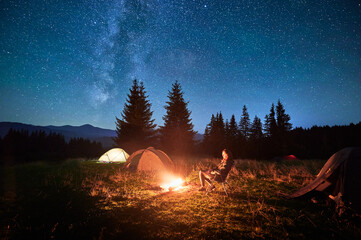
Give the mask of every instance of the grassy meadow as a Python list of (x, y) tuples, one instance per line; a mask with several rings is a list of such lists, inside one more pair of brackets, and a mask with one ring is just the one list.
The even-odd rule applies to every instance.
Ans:
[(179, 191), (167, 192), (161, 189), (155, 176), (129, 172), (122, 169), (122, 164), (103, 164), (93, 161), (69, 160), (59, 163), (32, 163), (21, 165), (0, 167), (0, 181), (1, 187), (0, 198), (0, 239), (181, 239), (357, 239), (361, 238), (361, 222), (358, 217), (348, 218), (340, 218), (334, 215), (333, 207), (305, 201), (283, 199), (278, 193), (290, 193), (311, 182), (326, 161), (318, 160), (301, 160), (277, 162), (245, 160), (236, 160), (236, 166), (230, 174), (228, 181), (231, 187), (231, 196), (226, 197), (220, 185), (208, 195), (198, 191), (199, 185), (198, 170), (219, 162), (219, 159), (204, 159), (191, 166), (183, 164), (178, 170), (186, 177), (187, 185)]

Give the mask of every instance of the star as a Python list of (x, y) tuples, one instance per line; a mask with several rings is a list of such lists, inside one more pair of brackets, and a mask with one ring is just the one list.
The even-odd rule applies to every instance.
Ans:
[(305, 1), (294, 1), (290, 4), (280, 1), (270, 3), (263, 1), (227, 1), (215, 0), (211, 3), (181, 0), (150, 1), (69, 1), (65, 4), (58, 5), (42, 1), (9, 1), (0, 8), (2, 15), (0, 50), (0, 121), (15, 121), (39, 125), (64, 124), (75, 125), (90, 124), (101, 127), (115, 129), (115, 116), (120, 116), (134, 77), (143, 82), (151, 103), (155, 121), (159, 127), (163, 124), (164, 107), (171, 84), (178, 80), (188, 101), (195, 130), (202, 133), (212, 114), (221, 111), (226, 120), (234, 114), (239, 118), (243, 104), (247, 106), (251, 118), (256, 115), (262, 119), (269, 111), (271, 104), (281, 99), (294, 126), (310, 127), (314, 125), (338, 125), (360, 122), (361, 110), (355, 107), (361, 104), (360, 66), (361, 38), (361, 15), (359, 11), (360, 4), (353, 1), (343, 3), (320, 0), (316, 5)]

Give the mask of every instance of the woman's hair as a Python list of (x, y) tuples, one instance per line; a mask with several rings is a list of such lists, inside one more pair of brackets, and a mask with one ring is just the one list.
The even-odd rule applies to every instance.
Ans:
[(231, 151), (227, 149), (223, 149), (222, 152), (224, 151), (228, 156), (229, 161), (230, 160), (233, 159), (233, 155)]

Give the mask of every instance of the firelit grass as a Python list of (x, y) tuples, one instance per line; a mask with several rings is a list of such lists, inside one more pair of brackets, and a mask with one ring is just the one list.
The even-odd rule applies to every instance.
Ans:
[(231, 187), (230, 196), (226, 197), (220, 185), (216, 185), (216, 190), (208, 194), (197, 191), (199, 187), (198, 170), (215, 164), (220, 161), (216, 159), (194, 159), (188, 166), (186, 161), (179, 160), (180, 165), (177, 170), (181, 175), (186, 176), (187, 185), (179, 191), (166, 192), (160, 188), (156, 176), (151, 174), (132, 173), (122, 169), (122, 164), (100, 164), (94, 161), (71, 160), (56, 164), (36, 163), (8, 167), (1, 166), (0, 239), (154, 239), (329, 239), (361, 239), (360, 217), (344, 218), (335, 217), (333, 207), (299, 200), (288, 200), (281, 197), (279, 193), (290, 193), (311, 182), (326, 161), (302, 160), (277, 162), (245, 160), (237, 160), (235, 168), (231, 171), (228, 181)]

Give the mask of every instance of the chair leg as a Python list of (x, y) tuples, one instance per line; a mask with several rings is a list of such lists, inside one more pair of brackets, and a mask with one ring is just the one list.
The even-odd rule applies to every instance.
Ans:
[(207, 196), (208, 194), (212, 189), (214, 185), (214, 181), (212, 181), (211, 184), (210, 183), (207, 189), (206, 194)]
[(228, 198), (228, 194), (226, 189), (225, 184), (229, 184), (226, 182), (222, 182), (222, 185), (226, 195)]
[(225, 183), (228, 187), (229, 191), (232, 191), (232, 188), (226, 180)]

